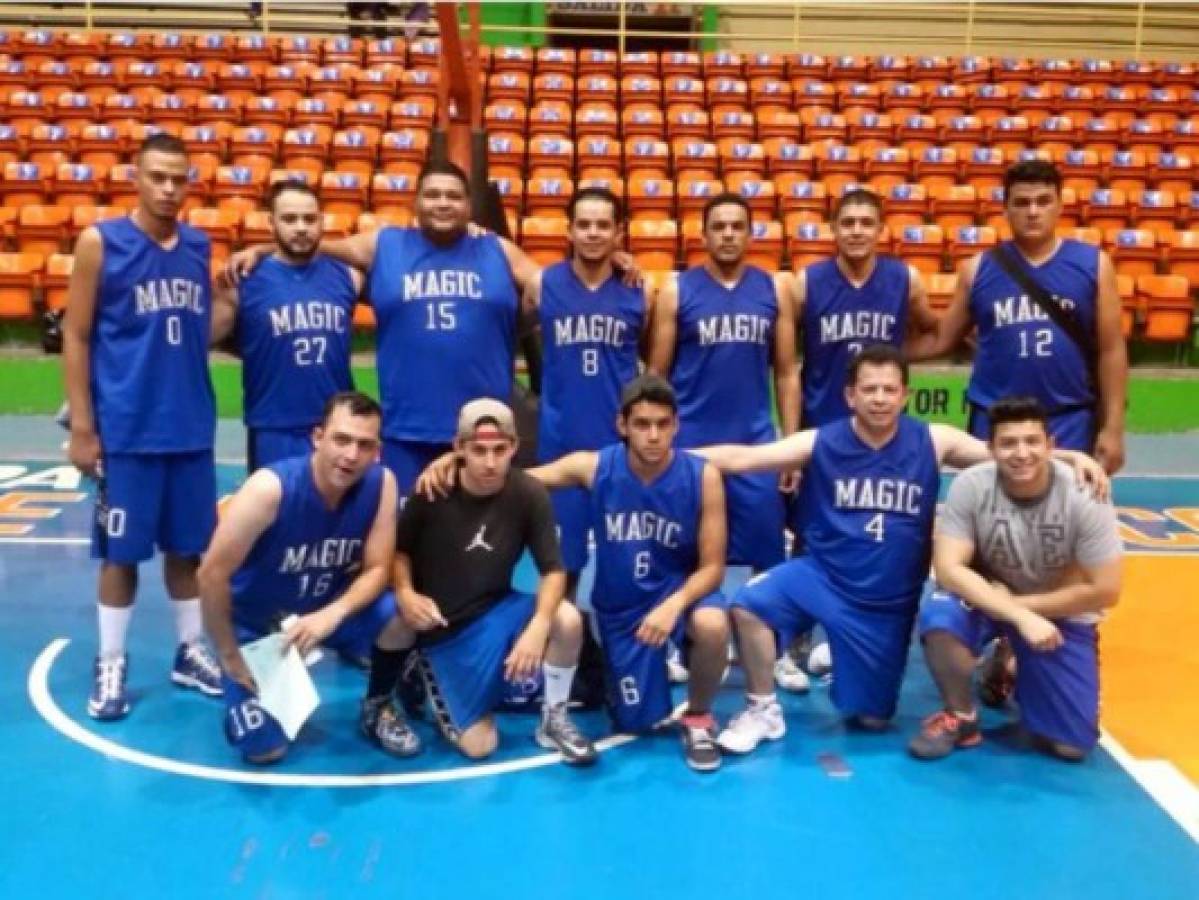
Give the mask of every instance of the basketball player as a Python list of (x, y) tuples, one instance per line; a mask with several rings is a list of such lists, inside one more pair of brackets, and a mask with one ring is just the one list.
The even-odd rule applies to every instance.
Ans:
[[(724, 572), (726, 528), (721, 477), (714, 468), (689, 453), (672, 448), (678, 425), (676, 398), (669, 382), (648, 373), (631, 380), (622, 390), (616, 421), (621, 440), (596, 452), (576, 452), (527, 472), (550, 488), (574, 487), (586, 493), (587, 517), (597, 538), (596, 582), (592, 597), (608, 676), (609, 706), (618, 732), (648, 732), (671, 715), (671, 701), (667, 665), (667, 642), (689, 643), (690, 674), (687, 709), (679, 722), (686, 761), (696, 771), (715, 771), (721, 763), (711, 705), (725, 669), (729, 631), (723, 596), (718, 592)], [(443, 458), (430, 467), (417, 485), (420, 493), (443, 492), (454, 481), (453, 461)]]
[[(738, 194), (722, 194), (710, 199), (702, 212), (707, 261), (680, 274), (676, 286), (666, 286), (655, 304), (648, 369), (670, 380), (678, 396), (679, 417), (678, 444), (684, 448), (717, 443), (763, 444), (777, 437), (769, 403), (772, 371), (778, 414), (784, 436), (797, 428), (799, 400), (795, 353), (795, 328), (787, 282), (745, 262), (752, 218), (748, 204)], [(783, 504), (778, 474), (767, 472), (726, 478), (729, 562), (761, 570), (781, 562), (784, 553)], [(792, 475), (784, 486), (792, 487)]]
[[(732, 617), (747, 683), (747, 706), (718, 737), (723, 750), (750, 753), (763, 739), (778, 740), (786, 731), (781, 709), (772, 690), (772, 668), (780, 641), (785, 647), (795, 633), (821, 623), (828, 635), (833, 665), (832, 700), (851, 726), (877, 731), (886, 727), (895, 709), (913, 623), (928, 568), (941, 465), (966, 466), (988, 459), (986, 444), (950, 426), (925, 424), (901, 413), (907, 398), (907, 365), (899, 351), (887, 344), (867, 347), (851, 361), (845, 395), (853, 416), (767, 445), (714, 447), (696, 451), (726, 472), (804, 468), (800, 498), (806, 509), (803, 537), (805, 553), (750, 581), (732, 600)], [(1102, 474), (1080, 454), (1065, 454), (1077, 458), (1076, 467), (1102, 479)]]
[[(393, 476), (377, 462), (382, 411), (374, 400), (358, 392), (341, 392), (330, 397), (310, 440), (313, 450), (266, 466), (253, 473), (227, 506), (198, 573), (206, 625), (220, 656), (226, 705), (225, 735), (247, 762), (262, 764), (276, 761), (286, 754), (289, 743), (279, 723), (257, 703), (257, 687), (238, 646), (270, 632), (288, 615), (296, 618), (284, 626), (287, 643), (305, 655), (320, 644), (354, 656), (397, 650), (402, 630), (394, 594), (387, 589), (394, 550), (397, 492)], [(420, 742), (390, 698), (384, 694), (363, 704), (360, 724), (365, 735), (391, 753), (407, 757), (419, 751)]]
[(236, 287), (218, 288), (214, 301), (214, 343), (233, 330), (241, 361), (249, 472), (289, 457), (311, 454), (313, 428), (319, 423), (327, 399), (335, 393), (352, 389), (351, 347), (353, 308), (364, 281), (360, 272), (316, 251), (322, 234), (322, 214), (316, 193), (301, 181), (279, 181), (270, 187), (266, 199), (276, 250)]
[(929, 717), (909, 746), (912, 754), (921, 759), (939, 759), (959, 747), (975, 747), (982, 739), (970, 687), (976, 654), (997, 633), (1007, 636), (1018, 661), (1015, 691), (1022, 720), (1038, 747), (1062, 759), (1080, 761), (1098, 740), (1099, 688), (1097, 623), (1117, 601), (1121, 587), (1121, 546), (1114, 507), (1076, 490), (1068, 466), (1051, 458), (1053, 445), (1044, 408), (1033, 398), (1006, 398), (990, 406), (990, 446), (994, 459), (961, 473), (951, 485), (934, 541), (934, 563), (939, 590), (928, 596), (919, 618), (926, 660), (941, 693), (945, 709)]
[[(540, 483), (510, 465), (518, 442), (513, 412), (497, 400), (481, 397), (462, 406), (454, 447), (461, 468), (456, 486), (447, 497), (433, 501), (414, 493), (403, 508), (398, 527), (395, 584), (403, 619), (402, 651), (380, 655), (373, 666), (367, 703), (391, 694), (406, 663), (404, 651), (414, 646), (433, 714), (444, 737), (468, 758), (481, 759), (493, 753), (499, 741), (493, 714), (511, 683), (531, 679), (540, 667), (544, 681), (544, 701), (535, 739), (541, 746), (559, 751), (567, 764), (586, 765), (597, 759), (595, 748), (571, 721), (566, 708), (583, 638), (581, 615), (571, 603), (561, 603), (565, 584), (548, 493)], [(540, 573), (536, 597), (511, 588), (515, 567), (527, 547)]]
[(177, 221), (188, 183), (188, 161), (182, 141), (162, 132), (144, 139), (136, 157), (137, 206), (130, 216), (102, 221), (84, 230), (77, 241), (64, 330), (64, 373), (70, 412), (69, 460), (85, 474), (99, 478), (100, 490), (91, 553), (100, 559), (98, 624), (99, 650), (87, 712), (99, 720), (119, 719), (128, 713), (126, 637), (136, 591), (139, 563), (152, 557), (156, 546), (163, 552), (163, 579), (174, 610), (178, 643), (170, 678), (175, 684), (215, 696), (221, 693), (219, 671), (205, 644), (194, 570), (215, 526), (216, 492), (213, 453), (216, 408), (208, 370), (210, 323), (210, 245), (205, 233)]

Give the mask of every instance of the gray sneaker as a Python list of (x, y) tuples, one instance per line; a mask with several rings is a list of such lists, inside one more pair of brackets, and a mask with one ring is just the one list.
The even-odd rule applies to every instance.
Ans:
[(366, 697), (362, 702), (359, 722), (362, 733), (370, 740), (391, 755), (402, 758), (414, 756), (421, 751), (422, 745), (419, 737), (389, 697)]
[(703, 715), (684, 715), (678, 722), (686, 761), (689, 767), (698, 772), (712, 772), (720, 768), (722, 759), (720, 749), (716, 741), (717, 731), (715, 719), (710, 713)]
[(950, 754), (956, 749), (964, 749), (978, 746), (983, 741), (977, 712), (973, 719), (965, 719), (948, 710), (941, 710), (926, 718), (922, 723), (920, 732), (911, 739), (908, 746), (911, 755), (921, 760), (933, 760), (942, 758)]
[(543, 748), (559, 752), (565, 763), (575, 766), (585, 766), (594, 763), (599, 756), (593, 744), (575, 725), (569, 716), (565, 704), (557, 704), (553, 706), (545, 706), (534, 737), (537, 743)]

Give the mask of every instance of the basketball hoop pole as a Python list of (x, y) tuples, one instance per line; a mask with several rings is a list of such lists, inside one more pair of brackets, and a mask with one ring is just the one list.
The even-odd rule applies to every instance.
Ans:
[(487, 145), (483, 122), (482, 92), (479, 78), (481, 70), (480, 45), (481, 17), (478, 1), (466, 3), (470, 31), (464, 40), (459, 23), (459, 8), (463, 3), (435, 3), (441, 40), (438, 125), (432, 136), (430, 157), (450, 160), (467, 172), (476, 189), (472, 191), (472, 218), (479, 222), (486, 216), (485, 187), (488, 182)]

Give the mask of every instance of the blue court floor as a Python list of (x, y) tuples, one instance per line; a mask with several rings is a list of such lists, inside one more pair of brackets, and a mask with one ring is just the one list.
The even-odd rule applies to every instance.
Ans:
[[(146, 566), (130, 639), (130, 684), (137, 703), (129, 719), (96, 724), (83, 712), (95, 649), (93, 566), (87, 556), (88, 486), (56, 463), (0, 460), (0, 731), (5, 749), (0, 784), (5, 806), (0, 898), (143, 898), (537, 897), (555, 900), (660, 897), (932, 898), (940, 896), (1176, 900), (1199, 898), (1199, 845), (1105, 749), (1076, 767), (1028, 753), (1006, 715), (989, 713), (985, 744), (936, 764), (918, 764), (904, 753), (905, 742), (937, 700), (918, 652), (914, 651), (895, 727), (883, 735), (847, 734), (832, 711), (825, 686), (785, 701), (789, 730), (785, 739), (704, 777), (685, 768), (674, 735), (612, 741), (591, 770), (569, 770), (531, 743), (532, 715), (501, 716), (501, 750), (492, 764), (468, 764), (439, 745), (429, 726), (420, 726), (432, 750), (406, 763), (386, 757), (359, 738), (354, 722), (365, 675), (327, 657), (313, 671), (324, 701), (285, 763), (269, 770), (244, 768), (220, 737), (220, 704), (168, 683), (173, 627), (155, 566)], [(1199, 507), (1199, 480), (1129, 478), (1117, 484), (1117, 502), (1137, 508)], [(740, 706), (736, 672), (717, 703), (722, 720)], [(591, 712), (581, 722), (596, 737), (607, 734), (604, 717)], [(221, 466), (222, 488), (234, 486), (241, 468)], [(847, 765), (849, 776), (831, 774), (830, 756)]]

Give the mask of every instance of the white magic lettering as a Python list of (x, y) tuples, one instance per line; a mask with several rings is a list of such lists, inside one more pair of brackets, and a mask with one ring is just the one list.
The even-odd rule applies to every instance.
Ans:
[(678, 548), (682, 529), (680, 524), (665, 518), (651, 511), (633, 511), (605, 514), (606, 539), (611, 542), (653, 541), (673, 550)]
[(297, 332), (314, 331), (330, 331), (338, 333), (345, 333), (347, 326), (347, 312), (345, 308), (325, 301), (314, 300), (286, 305), (269, 311), (272, 335), (277, 337)]
[(820, 343), (827, 344), (848, 341), (874, 340), (881, 342), (891, 342), (896, 322), (896, 316), (868, 310), (854, 311), (825, 315), (820, 318)]
[[(1050, 316), (1026, 295), (1022, 294), (1014, 297), (1009, 297), (992, 302), (995, 328), (1037, 321), (1050, 321)], [(1065, 310), (1072, 311), (1076, 305), (1072, 300), (1053, 295), (1053, 299)]]
[(554, 321), (554, 338), (556, 346), (566, 346), (583, 343), (597, 343), (620, 347), (625, 343), (627, 331), (627, 322), (600, 314), (565, 316)]
[(291, 546), (286, 549), (279, 570), (279, 574), (298, 574), (311, 569), (327, 569), (347, 566), (356, 562), (363, 545), (363, 539), (330, 538), (320, 541)]
[(403, 276), (403, 294), (402, 298), (404, 302), (433, 299), (483, 299), (481, 276), (477, 272), (449, 269), (408, 273)]
[(922, 486), (900, 479), (886, 478), (837, 478), (835, 482), (834, 506), (839, 509), (854, 509), (904, 513), (912, 515), (920, 515), (923, 492)]
[(134, 293), (136, 314), (144, 315), (161, 311), (170, 311), (186, 309), (198, 315), (204, 315), (203, 299), (203, 286), (189, 279), (183, 278), (156, 279), (134, 285)]
[(699, 320), (698, 325), (699, 342), (701, 346), (725, 343), (744, 343), (767, 344), (771, 321), (765, 317), (742, 314), (719, 314)]

